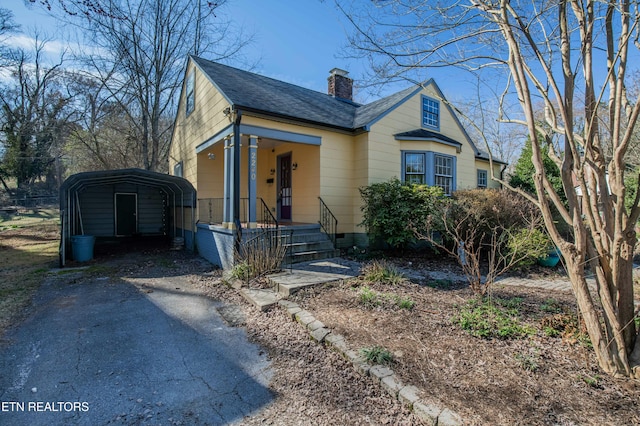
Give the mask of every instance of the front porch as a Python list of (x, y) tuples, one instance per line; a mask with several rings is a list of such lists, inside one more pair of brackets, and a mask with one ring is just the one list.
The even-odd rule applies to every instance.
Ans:
[(232, 125), (197, 148), (198, 215), (197, 236), (198, 249), (201, 255), (213, 263), (226, 269), (233, 266), (237, 252), (241, 245), (267, 232), (278, 233), (278, 241), (286, 241), (289, 260), (296, 261), (336, 255), (337, 219), (320, 197), (320, 137), (249, 125)]
[(241, 224), (246, 228), (258, 228), (260, 223), (318, 223), (317, 199), (320, 195), (320, 137), (243, 124), (229, 126), (221, 132), (196, 148), (198, 193), (200, 200), (199, 221), (214, 224), (233, 229)]

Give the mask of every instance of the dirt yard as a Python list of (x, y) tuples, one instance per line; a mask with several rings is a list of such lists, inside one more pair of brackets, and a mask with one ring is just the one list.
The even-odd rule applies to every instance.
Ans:
[[(635, 425), (640, 424), (640, 382), (612, 379), (599, 370), (590, 343), (579, 322), (573, 296), (565, 292), (510, 286), (496, 286), (486, 305), (473, 305), (475, 298), (464, 282), (426, 279), (419, 282), (402, 281), (394, 284), (371, 281), (361, 277), (354, 280), (306, 290), (295, 295), (294, 300), (310, 311), (328, 327), (343, 335), (354, 348), (378, 347), (387, 350), (393, 359), (391, 366), (405, 383), (412, 383), (425, 390), (429, 399), (460, 414), (468, 424), (514, 425)], [(420, 272), (428, 278), (429, 272), (458, 269), (452, 263), (425, 259), (395, 259), (392, 263), (402, 268)], [(492, 332), (490, 325), (494, 325), (499, 332)], [(487, 337), (473, 337), (472, 332)]]

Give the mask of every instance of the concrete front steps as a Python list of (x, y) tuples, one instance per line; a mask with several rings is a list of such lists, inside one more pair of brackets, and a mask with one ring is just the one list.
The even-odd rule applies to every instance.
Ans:
[(340, 251), (336, 249), (326, 233), (322, 232), (319, 224), (306, 224), (308, 225), (280, 226), (281, 232), (292, 231), (291, 242), (287, 244), (288, 248), (287, 252), (288, 254), (284, 264), (296, 263), (336, 257), (340, 255)]
[(355, 262), (340, 258), (331, 258), (304, 262), (293, 265), (291, 269), (284, 269), (281, 273), (272, 274), (265, 277), (269, 280), (270, 288), (266, 289), (258, 289), (242, 287), (242, 283), (238, 282), (237, 287), (241, 293), (249, 302), (262, 311), (266, 311), (281, 299), (286, 298), (297, 291), (308, 286), (320, 285), (332, 282), (350, 279), (359, 275), (360, 271), (360, 264)]

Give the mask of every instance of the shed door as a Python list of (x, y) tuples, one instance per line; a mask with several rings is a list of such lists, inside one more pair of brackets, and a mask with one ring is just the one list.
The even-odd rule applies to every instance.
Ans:
[(115, 193), (115, 212), (116, 236), (129, 236), (134, 235), (137, 231), (137, 194), (125, 193)]

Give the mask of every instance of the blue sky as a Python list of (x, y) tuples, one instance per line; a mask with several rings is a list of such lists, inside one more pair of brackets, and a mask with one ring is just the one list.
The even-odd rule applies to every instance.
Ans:
[[(335, 7), (333, 1), (307, 0), (271, 0), (267, 1), (245, 0), (230, 0), (219, 13), (226, 19), (233, 19), (236, 23), (255, 35), (255, 42), (244, 52), (248, 63), (257, 63), (253, 71), (281, 80), (322, 92), (327, 91), (327, 78), (331, 69), (335, 67), (347, 70), (357, 83), (365, 76), (367, 64), (362, 60), (345, 57), (344, 52), (350, 25)], [(1, 6), (10, 9), (14, 13), (15, 21), (20, 24), (25, 35), (30, 34), (34, 26), (45, 32), (48, 36), (61, 40), (60, 24), (48, 15), (42, 6), (35, 5), (25, 6), (23, 0), (13, 0), (11, 4)], [(426, 78), (434, 77), (447, 97), (452, 101), (459, 93), (459, 84), (452, 84), (452, 79), (436, 75), (425, 75)], [(361, 91), (356, 91), (356, 100), (364, 103), (376, 99)], [(382, 94), (389, 94), (407, 87), (409, 83), (383, 88)], [(24, 47), (31, 47), (23, 34), (16, 42), (24, 43)], [(63, 45), (53, 41), (48, 47), (54, 51)]]

